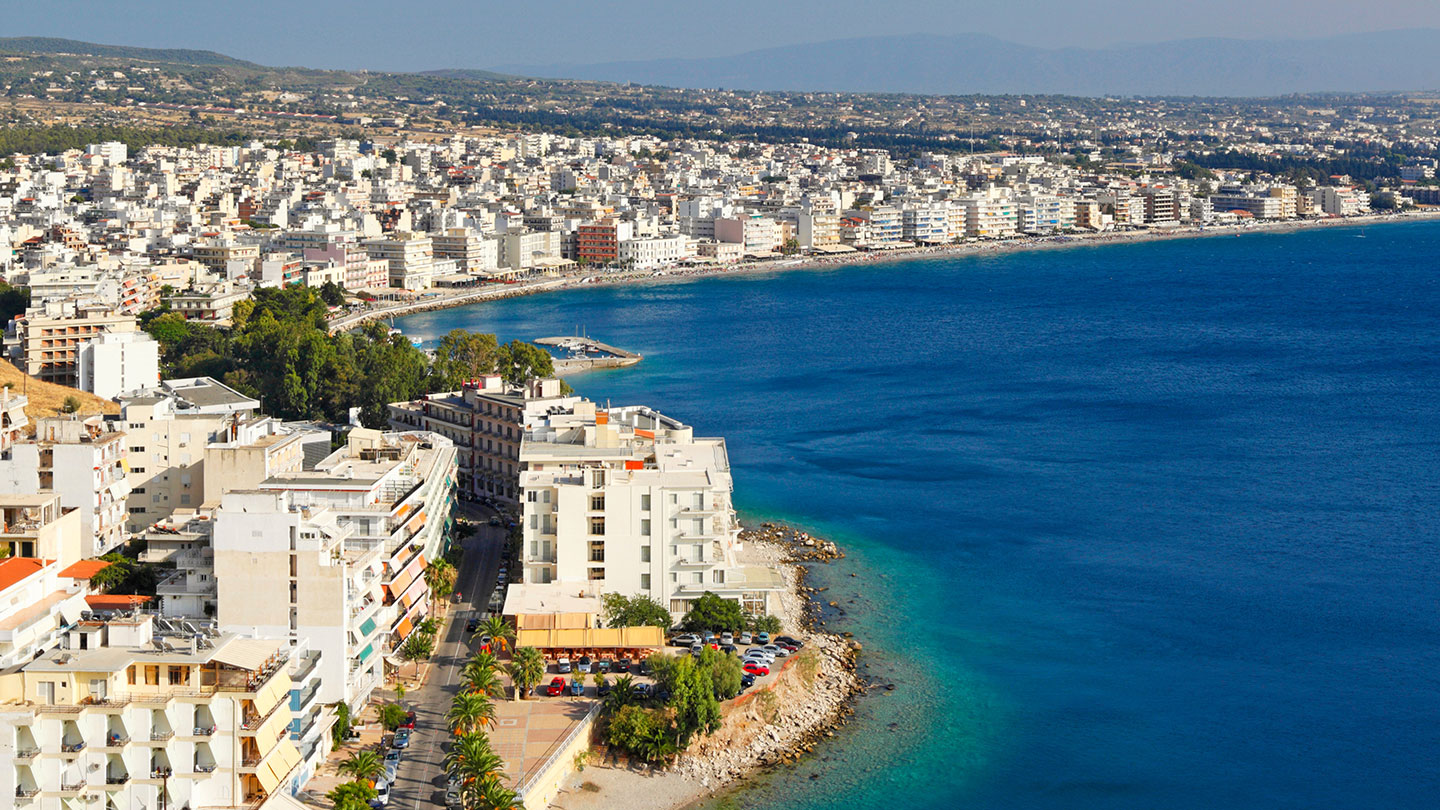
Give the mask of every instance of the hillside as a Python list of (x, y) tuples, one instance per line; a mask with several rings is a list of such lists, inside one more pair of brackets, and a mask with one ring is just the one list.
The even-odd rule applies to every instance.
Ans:
[(260, 67), (256, 64), (210, 51), (183, 49), (157, 49), (99, 44), (67, 39), (46, 37), (0, 37), (0, 52), (55, 55), (78, 55), (105, 58), (128, 59), (200, 66)]
[(0, 386), (10, 386), (12, 393), (25, 393), (29, 400), (25, 411), (32, 424), (39, 418), (57, 415), (66, 398), (73, 396), (82, 402), (79, 412), (83, 414), (105, 413), (109, 414), (120, 413), (118, 404), (72, 388), (42, 381), (29, 377), (11, 363), (0, 360)]
[(523, 75), (681, 87), (747, 90), (949, 94), (1027, 94), (1256, 97), (1299, 93), (1416, 91), (1440, 88), (1440, 30), (1414, 29), (1301, 40), (1193, 39), (1092, 49), (1077, 48), (1049, 49), (1026, 46), (979, 34), (879, 36), (769, 48), (732, 56), (629, 61), (594, 64), (509, 65), (494, 68)]

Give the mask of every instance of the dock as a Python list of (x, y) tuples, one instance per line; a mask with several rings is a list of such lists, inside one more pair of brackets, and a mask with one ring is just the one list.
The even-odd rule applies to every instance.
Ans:
[(569, 353), (569, 357), (556, 357), (554, 364), (556, 373), (561, 375), (599, 369), (622, 368), (637, 364), (643, 359), (642, 355), (612, 346), (588, 337), (567, 336), (539, 338), (533, 341), (538, 346), (563, 350)]

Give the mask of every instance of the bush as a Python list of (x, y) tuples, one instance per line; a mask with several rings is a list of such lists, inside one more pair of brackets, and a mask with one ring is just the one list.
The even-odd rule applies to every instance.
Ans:
[(654, 599), (644, 595), (630, 597), (617, 593), (607, 593), (602, 598), (605, 626), (610, 628), (644, 626), (667, 628), (671, 625), (671, 616), (669, 610)]
[(693, 603), (691, 610), (682, 618), (682, 625), (686, 630), (739, 633), (745, 628), (745, 618), (737, 601), (724, 598), (707, 591)]

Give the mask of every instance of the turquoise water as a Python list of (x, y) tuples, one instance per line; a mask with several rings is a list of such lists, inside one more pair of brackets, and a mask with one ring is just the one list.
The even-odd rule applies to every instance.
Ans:
[(764, 778), (736, 797), (742, 806), (999, 808), (1433, 807), (1440, 792), (1440, 651), (1435, 514), (1440, 502), (1440, 224), (1409, 224), (1049, 251), (567, 292), (415, 316), (400, 323), (407, 335), (434, 338), (455, 327), (498, 332), (503, 340), (572, 333), (579, 324), (599, 339), (646, 355), (639, 367), (572, 378), (579, 391), (602, 402), (650, 404), (729, 441), (738, 504), (747, 514), (798, 521), (840, 541), (851, 556), (816, 573), (845, 613), (827, 620), (862, 637), (871, 676), (897, 689), (861, 702), (856, 720), (819, 756)]

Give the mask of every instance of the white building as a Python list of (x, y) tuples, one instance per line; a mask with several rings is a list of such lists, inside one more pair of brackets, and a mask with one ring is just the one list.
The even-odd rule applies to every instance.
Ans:
[(160, 374), (160, 345), (147, 332), (131, 332), (102, 333), (80, 348), (78, 355), (78, 374), (79, 388), (106, 399), (113, 399), (125, 392), (154, 386), (158, 383)]
[(126, 542), (125, 519), (130, 488), (124, 468), (127, 461), (126, 433), (108, 430), (99, 417), (82, 420), (71, 417), (39, 419), (35, 438), (14, 444), (9, 458), (0, 460), (0, 493), (27, 496), (48, 492), (59, 494), (63, 507), (79, 510), (86, 541), (81, 550), (85, 556), (97, 556), (111, 551)]

